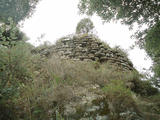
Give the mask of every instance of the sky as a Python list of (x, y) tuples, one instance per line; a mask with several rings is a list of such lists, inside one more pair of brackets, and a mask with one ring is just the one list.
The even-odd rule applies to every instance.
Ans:
[[(48, 42), (54, 43), (60, 38), (67, 35), (76, 33), (75, 32), (76, 26), (79, 21), (83, 18), (87, 17), (89, 16), (84, 15), (80, 15), (78, 9), (77, 5), (79, 0), (42, 0), (37, 6), (35, 13), (30, 18), (25, 20), (23, 23), (22, 32), (23, 30), (30, 39), (30, 43), (37, 45), (41, 44), (45, 41), (50, 41)], [(93, 21), (95, 28), (100, 39), (108, 44), (112, 47), (117, 46), (117, 45), (124, 49), (128, 52), (129, 56), (129, 59), (133, 62), (134, 66), (138, 71), (143, 72), (144, 72), (144, 69), (149, 69), (152, 64), (152, 62), (147, 56), (147, 55), (144, 50), (140, 50), (137, 46), (134, 50), (130, 50), (130, 45), (134, 44), (134, 40), (129, 37), (135, 32), (129, 30), (128, 26), (122, 25), (119, 23), (107, 23), (103, 24), (101, 18), (95, 15), (91, 17), (89, 17), (89, 18)], [(39, 39), (38, 39), (41, 35), (44, 35), (40, 42)]]

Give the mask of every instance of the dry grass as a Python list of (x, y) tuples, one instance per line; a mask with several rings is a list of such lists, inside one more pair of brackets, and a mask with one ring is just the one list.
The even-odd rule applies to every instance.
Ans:
[(108, 63), (102, 64), (101, 64), (97, 62), (90, 62), (66, 60), (62, 60), (56, 56), (54, 56), (48, 60), (44, 66), (44, 69), (46, 69), (48, 75), (57, 79), (57, 81), (60, 81), (60, 83), (65, 83), (69, 84), (70, 83), (76, 85), (76, 84), (81, 85), (83, 85), (87, 83), (91, 83), (93, 84), (95, 83), (100, 85), (101, 86), (105, 85), (106, 84), (110, 81), (113, 80), (117, 80), (130, 81), (136, 76), (133, 76), (133, 72), (130, 71), (126, 72), (128, 71), (117, 70), (119, 69), (115, 66)]
[(34, 119), (45, 120), (43, 119), (55, 118), (56, 111), (61, 112), (59, 113), (63, 114), (63, 105), (66, 104), (74, 99), (75, 95), (74, 93), (74, 89), (80, 87), (87, 87), (92, 84), (97, 84), (102, 88), (108, 84), (110, 84), (113, 80), (124, 81), (124, 83), (127, 83), (134, 80), (135, 79), (137, 79), (137, 75), (133, 74), (133, 72), (121, 71), (116, 68), (118, 67), (105, 63), (107, 64), (100, 64), (96, 62), (86, 62), (66, 60), (63, 60), (56, 56), (52, 56), (52, 58), (48, 59), (44, 59), (42, 62), (37, 64), (38, 68), (33, 74), (35, 76), (33, 81), (25, 85), (20, 87), (21, 93), (20, 97), (17, 98), (16, 103), (17, 107), (22, 110), (18, 114), (23, 118), (24, 116), (30, 120)]

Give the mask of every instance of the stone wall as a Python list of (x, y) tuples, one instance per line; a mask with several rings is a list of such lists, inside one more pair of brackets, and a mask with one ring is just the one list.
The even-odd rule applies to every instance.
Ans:
[(86, 61), (97, 61), (101, 63), (105, 62), (109, 62), (118, 65), (118, 66), (128, 70), (133, 70), (133, 65), (127, 57), (119, 51), (111, 48), (102, 42), (97, 38), (93, 36), (89, 35), (73, 35), (75, 36), (70, 36), (62, 38), (56, 42), (57, 43), (46, 50), (47, 52), (43, 51), (46, 55), (48, 51), (51, 51), (47, 54), (50, 54), (58, 53), (59, 56), (64, 59), (68, 59)]

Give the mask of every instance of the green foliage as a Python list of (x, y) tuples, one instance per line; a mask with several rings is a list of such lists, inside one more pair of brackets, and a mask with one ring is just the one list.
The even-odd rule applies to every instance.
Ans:
[(118, 52), (119, 53), (123, 56), (127, 58), (128, 58), (128, 54), (127, 51), (126, 51), (119, 46), (115, 46), (113, 49), (113, 50)]
[(25, 18), (30, 16), (33, 12), (34, 9), (36, 5), (39, 0), (1, 0), (0, 3), (0, 22), (8, 23), (9, 22), (8, 19), (10, 16), (16, 24), (17, 23)]
[[(159, 102), (160, 98), (160, 93), (157, 94), (149, 97), (149, 99), (156, 103), (159, 103), (160, 101)], [(160, 107), (160, 106), (159, 105), (159, 107)]]
[(154, 1), (148, 0), (149, 1), (143, 0), (139, 1), (125, 0), (80, 0), (78, 7), (79, 7), (81, 13), (85, 13), (89, 15), (93, 15), (95, 13), (99, 16), (104, 20), (106, 21), (110, 21), (113, 19), (117, 20), (121, 20), (121, 22), (125, 24), (130, 25), (134, 24), (136, 22), (139, 24), (144, 24), (142, 23), (151, 24), (149, 25), (156, 23), (159, 18), (160, 13), (159, 12), (160, 8), (159, 7), (159, 1), (157, 0), (152, 0)]
[[(140, 112), (133, 98), (134, 93), (129, 89), (133, 87), (128, 87), (127, 83), (135, 80), (139, 80), (139, 75), (132, 72), (118, 71), (113, 65), (105, 64), (98, 64), (98, 69), (95, 69), (98, 63), (76, 61), (68, 60), (63, 60), (56, 56), (51, 56), (53, 57), (48, 59), (42, 58), (36, 58), (36, 62), (34, 62), (33, 80), (19, 86), (19, 94), (14, 99), (14, 105), (18, 108), (16, 114), (18, 117), (18, 119), (25, 119), (29, 120), (36, 119), (40, 120), (57, 119), (61, 120), (64, 116), (63, 111), (64, 113), (64, 105), (74, 102), (74, 98), (81, 96), (81, 91), (77, 91), (81, 88), (86, 89), (90, 91), (94, 92), (95, 88), (88, 88), (89, 86), (96, 85), (101, 86), (97, 88), (95, 92), (100, 91), (96, 94), (102, 93), (103, 96), (105, 96), (105, 103), (110, 106), (110, 117), (114, 119), (114, 120), (120, 118), (119, 120), (123, 120), (129, 116), (130, 118), (135, 119), (139, 118), (139, 114)], [(111, 107), (113, 105), (114, 109)], [(100, 89), (103, 88), (103, 91)], [(122, 114), (125, 113), (127, 114)]]
[(134, 80), (133, 82), (134, 84), (134, 88), (133, 86), (132, 91), (134, 91), (136, 93), (141, 95), (142, 96), (151, 96), (157, 94), (158, 94), (158, 89), (152, 86), (151, 82), (149, 81)]
[[(22, 36), (21, 38), (18, 32), (17, 34), (17, 28), (13, 22), (10, 22), (10, 26), (2, 25), (0, 31), (0, 39), (1, 43), (0, 50), (0, 72), (0, 93), (3, 97), (3, 95), (8, 98), (13, 93), (15, 93), (15, 90), (18, 84), (17, 79), (21, 81), (23, 81), (27, 75), (26, 74), (26, 70), (24, 66), (24, 65), (29, 64), (24, 62), (28, 60), (26, 60), (26, 55), (28, 55), (28, 51), (26, 51), (26, 47), (24, 42), (23, 41)], [(18, 42), (19, 41), (21, 42)], [(19, 50), (20, 49), (22, 50)]]
[(137, 100), (137, 104), (138, 104), (140, 109), (142, 110), (140, 111), (145, 111), (145, 118), (151, 120), (158, 120), (160, 118), (159, 114), (160, 116), (160, 100), (159, 102), (160, 98), (160, 93), (152, 96), (146, 97), (139, 97), (138, 102)]
[(146, 80), (142, 80), (144, 76), (140, 74), (137, 72), (133, 72), (129, 74), (128, 73), (126, 79), (132, 83), (131, 87), (129, 87), (133, 92), (139, 95), (144, 96), (150, 96), (158, 94), (158, 89), (152, 86), (152, 85), (151, 81), (147, 80), (146, 82)]
[(15, 113), (13, 103), (12, 105), (11, 101), (7, 102), (9, 101), (6, 102), (5, 100), (1, 100), (0, 98), (0, 114), (1, 112), (0, 116), (0, 120), (17, 120)]
[[(32, 80), (32, 70), (31, 72), (32, 65), (30, 64), (31, 60), (30, 56), (26, 50), (25, 49), (26, 46), (21, 44), (22, 45), (17, 45), (9, 50), (8, 48), (0, 48), (0, 87), (0, 108), (1, 106), (0, 112), (5, 114), (1, 115), (0, 114), (0, 119), (13, 119), (13, 117), (16, 117), (15, 111), (14, 109), (13, 98), (19, 94), (18, 89), (19, 91), (19, 86), (24, 83), (28, 82)], [(9, 112), (4, 112), (7, 111)]]
[(0, 50), (0, 86), (0, 95), (1, 95), (0, 99), (5, 99), (6, 101), (10, 99), (16, 94), (17, 94), (17, 91), (20, 84), (25, 83), (30, 80), (32, 80), (32, 74), (31, 68), (33, 67), (31, 64), (31, 62), (33, 58), (31, 55), (31, 53), (29, 51), (30, 46), (29, 46), (24, 43), (17, 43), (16, 46), (15, 46), (11, 48), (1, 47)]
[[(159, 84), (160, 74), (160, 70), (159, 55), (159, 42), (160, 36), (159, 38), (160, 26), (160, 5), (159, 0), (143, 0), (139, 1), (127, 0), (80, 0), (78, 7), (79, 7), (81, 13), (85, 13), (89, 15), (93, 15), (95, 13), (99, 16), (105, 21), (103, 22), (108, 22), (112, 20), (118, 20), (122, 23), (128, 25), (131, 29), (135, 23), (139, 24), (138, 25), (138, 29), (137, 31), (133, 36), (137, 39), (136, 44), (140, 46), (138, 47), (144, 48), (151, 57), (154, 62), (153, 71), (155, 72), (154, 83), (158, 86), (160, 86)], [(140, 29), (143, 25), (147, 25), (148, 28), (144, 29)]]
[(85, 18), (81, 20), (77, 25), (76, 30), (76, 34), (86, 34), (84, 33), (88, 34), (92, 34), (94, 30), (94, 26), (92, 21), (88, 18)]
[[(21, 86), (20, 92), (20, 96), (18, 96), (14, 102), (18, 109), (17, 116), (19, 116), (19, 119), (33, 120), (36, 119), (42, 120), (52, 118), (56, 109), (56, 105), (54, 105), (54, 101), (51, 101), (54, 99), (52, 99), (54, 91), (53, 84), (50, 83), (48, 84), (43, 81), (39, 79), (40, 80), (34, 81), (32, 84), (31, 82), (23, 86)], [(48, 86), (46, 86), (50, 84), (51, 87)], [(46, 88), (48, 87), (48, 89)]]
[(145, 43), (145, 47), (150, 56), (154, 59), (155, 59), (156, 62), (156, 57), (157, 59), (160, 55), (159, 56), (160, 50), (160, 33), (159, 35), (160, 31), (160, 23), (159, 21), (156, 25), (149, 29), (148, 33), (145, 37), (146, 42)]
[(114, 80), (112, 81), (107, 85), (103, 88), (103, 90), (105, 93), (106, 97), (106, 101), (107, 101), (110, 112), (110, 116), (111, 120), (115, 120), (120, 119), (118, 120), (131, 119), (139, 119), (141, 120), (141, 113), (138, 108), (136, 104), (136, 103), (132, 97), (132, 93), (133, 94), (130, 89), (126, 88), (125, 83), (123, 81), (119, 80)]
[[(95, 69), (96, 64), (92, 63), (78, 61), (64, 60), (61, 59), (57, 56), (52, 56), (52, 58), (40, 60), (41, 62), (42, 63), (37, 62), (36, 65), (40, 69), (36, 69), (35, 73), (33, 71), (34, 76), (33, 81), (28, 83), (20, 88), (21, 92), (15, 103), (17, 107), (22, 111), (19, 112), (19, 116), (23, 115), (28, 119), (37, 119), (41, 120), (48, 119), (55, 119), (55, 115), (57, 111), (58, 112), (63, 116), (63, 105), (68, 103), (72, 101), (76, 96), (74, 93), (74, 89), (72, 88), (76, 87), (76, 91), (79, 87), (84, 87), (86, 90), (85, 86), (88, 86), (92, 84), (97, 84), (101, 86), (103, 86), (114, 79), (123, 79), (123, 78), (127, 81), (125, 77), (125, 73), (121, 72), (118, 73), (114, 67), (115, 66), (110, 66), (106, 64), (101, 66), (100, 64), (99, 69)], [(56, 117), (60, 116), (57, 113)], [(128, 74), (127, 72), (126, 75)]]
[(124, 81), (118, 80), (112, 80), (110, 83), (103, 88), (103, 92), (104, 90), (105, 92), (114, 96), (114, 94), (116, 94), (120, 96), (123, 95), (131, 96), (132, 95), (132, 91), (131, 93), (130, 89), (127, 89), (125, 84)]
[(151, 79), (151, 81), (153, 82), (153, 86), (154, 84), (155, 86), (160, 88), (160, 63), (158, 62), (157, 64), (156, 61), (153, 65), (152, 70), (154, 71), (154, 75)]
[[(20, 87), (20, 94), (17, 98), (16, 96), (15, 104), (19, 109), (18, 113), (17, 114), (19, 117), (19, 119), (24, 119), (31, 120), (35, 119), (42, 120), (54, 119), (61, 120), (62, 118), (61, 113), (62, 115), (61, 107), (63, 107), (63, 104), (70, 100), (72, 92), (67, 86), (65, 86), (62, 78), (57, 75), (59, 74), (54, 73), (57, 68), (54, 64), (50, 63), (53, 59), (49, 61), (47, 59), (43, 58), (36, 58), (33, 75), (33, 81), (30, 81)], [(58, 65), (60, 67), (58, 63), (59, 60), (55, 58), (54, 60)]]
[(160, 76), (160, 58), (159, 60), (160, 56), (160, 33), (159, 35), (160, 31), (160, 22), (159, 22), (156, 24), (151, 28), (149, 30), (146, 36), (145, 37), (145, 48), (147, 52), (152, 59), (154, 63), (153, 66), (153, 70), (155, 74), (153, 80), (153, 81), (155, 84), (155, 85), (160, 87), (160, 78), (159, 80)]
[(10, 21), (9, 25), (3, 24), (0, 26), (0, 45), (8, 47), (11, 47), (16, 45), (16, 42), (21, 41), (26, 41), (28, 39), (24, 33), (20, 31), (18, 27), (16, 26), (12, 20), (13, 19), (9, 19), (9, 23)]
[(17, 27), (12, 23), (10, 23), (10, 26), (2, 25), (0, 31), (0, 44), (1, 42), (0, 47), (0, 104), (1, 110), (0, 108), (0, 113), (6, 113), (2, 115), (0, 115), (0, 119), (14, 119), (14, 117), (16, 117), (14, 109), (13, 99), (16, 95), (17, 97), (19, 93), (18, 91), (20, 86), (31, 80), (32, 80), (32, 71), (31, 71), (33, 66), (32, 64), (33, 56), (31, 56), (30, 49), (33, 47), (29, 44), (24, 42), (22, 38), (23, 37), (19, 37), (19, 33), (17, 33)]

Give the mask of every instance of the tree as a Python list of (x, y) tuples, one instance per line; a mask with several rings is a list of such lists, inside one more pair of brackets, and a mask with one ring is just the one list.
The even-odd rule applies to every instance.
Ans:
[(152, 66), (155, 75), (154, 76), (154, 80), (153, 78), (155, 85), (156, 85), (160, 87), (160, 21), (157, 23), (153, 26), (154, 27), (149, 28), (147, 35), (145, 37), (145, 43), (144, 47), (146, 50), (149, 56), (152, 58), (153, 62), (153, 68)]
[[(160, 43), (160, 38), (159, 34), (160, 28), (160, 1), (158, 0), (80, 0), (78, 7), (79, 7), (81, 13), (84, 14), (91, 15), (96, 14), (102, 18), (104, 22), (109, 22), (112, 20), (118, 20), (122, 22), (120, 23), (127, 25), (128, 25), (131, 29), (136, 22), (138, 25), (138, 29), (134, 36), (138, 41), (136, 42), (139, 46), (140, 48), (144, 48), (150, 56), (154, 62), (154, 67), (152, 68), (157, 68), (152, 70), (155, 72), (160, 70), (160, 63), (156, 60), (160, 58), (160, 54), (158, 53), (160, 50), (159, 41)], [(148, 26), (145, 30), (140, 29), (143, 25), (147, 25)], [(159, 71), (158, 78), (159, 80), (160, 78), (160, 73)]]
[(0, 22), (8, 23), (8, 21), (9, 23), (8, 18), (11, 17), (15, 23), (17, 23), (25, 18), (30, 16), (32, 14), (35, 7), (39, 0), (1, 0), (0, 3)]
[(94, 30), (94, 26), (92, 21), (88, 18), (85, 18), (81, 20), (77, 25), (76, 30), (76, 34), (82, 34), (86, 33), (89, 34), (87, 33), (92, 34)]
[(149, 29), (147, 35), (145, 37), (145, 48), (148, 53), (151, 57), (155, 59), (159, 56), (160, 56), (160, 20), (159, 22)]
[(24, 41), (28, 40), (28, 39), (25, 34), (26, 33), (21, 32), (20, 30), (12, 20), (10, 18), (9, 22), (10, 21), (8, 25), (4, 24), (3, 23), (0, 27), (0, 45), (2, 46), (11, 47), (15, 46), (16, 42), (20, 41)]
[[(160, 19), (160, 4), (159, 0), (80, 0), (78, 7), (79, 7), (81, 13), (89, 15), (93, 15), (95, 13), (99, 16), (105, 21), (103, 22), (108, 22), (112, 20), (119, 20), (124, 24), (129, 25), (131, 29), (134, 23), (138, 23), (139, 27), (145, 24), (146, 25), (150, 26), (148, 27), (153, 27)], [(143, 47), (144, 43), (144, 37), (146, 34), (148, 29), (147, 29), (143, 31), (138, 30), (135, 35), (135, 37), (139, 39), (139, 42), (138, 42), (141, 47)]]
[(85, 13), (89, 15), (93, 15), (95, 13), (103, 19), (103, 20), (108, 21), (113, 20), (111, 19), (121, 20), (122, 23), (126, 24), (131, 25), (136, 22), (140, 24), (146, 23), (150, 25), (153, 24), (159, 20), (160, 16), (160, 10), (159, 6), (160, 4), (159, 0), (80, 0), (78, 7), (79, 7), (81, 13)]

